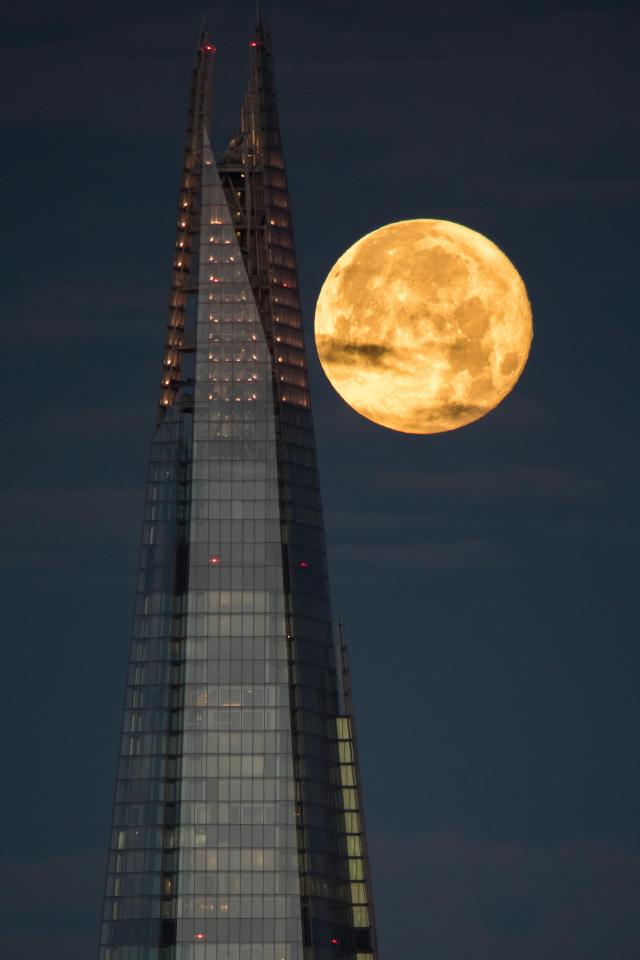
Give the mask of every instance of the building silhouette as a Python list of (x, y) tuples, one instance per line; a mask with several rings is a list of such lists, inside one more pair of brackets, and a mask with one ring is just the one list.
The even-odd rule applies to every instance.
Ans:
[(278, 122), (269, 33), (260, 17), (249, 48), (250, 74), (239, 129), (219, 162), (211, 149), (211, 87), (215, 49), (204, 30), (199, 40), (192, 80), (157, 420), (151, 449), (137, 591), (99, 956), (104, 960), (375, 960), (377, 953), (344, 641), (332, 624), (319, 489), (288, 192)]

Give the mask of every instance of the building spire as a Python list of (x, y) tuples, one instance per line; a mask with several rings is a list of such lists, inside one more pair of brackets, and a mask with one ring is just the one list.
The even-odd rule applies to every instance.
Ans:
[(179, 396), (184, 385), (182, 373), (183, 355), (188, 346), (185, 340), (188, 298), (194, 293), (199, 261), (194, 251), (194, 237), (198, 234), (201, 202), (201, 184), (204, 146), (210, 141), (213, 70), (215, 47), (210, 41), (203, 16), (197, 45), (188, 105), (188, 114), (177, 221), (168, 324), (166, 331), (158, 420), (159, 424)]
[(257, 0), (256, 5), (256, 15), (255, 38), (259, 47), (264, 46), (266, 43), (270, 48), (270, 32), (268, 24), (264, 16), (260, 0)]

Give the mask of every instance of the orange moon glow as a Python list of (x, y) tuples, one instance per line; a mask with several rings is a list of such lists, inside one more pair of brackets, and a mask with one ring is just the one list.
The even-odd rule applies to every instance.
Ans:
[(471, 423), (495, 408), (515, 386), (525, 365), (532, 341), (532, 314), (524, 283), (510, 260), (486, 236), (449, 221), (422, 219), (392, 223), (367, 235), (350, 247), (333, 266), (320, 292), (315, 314), (315, 336), (320, 360), (327, 377), (344, 400), (359, 413), (378, 424), (400, 432), (426, 434), (449, 431)]

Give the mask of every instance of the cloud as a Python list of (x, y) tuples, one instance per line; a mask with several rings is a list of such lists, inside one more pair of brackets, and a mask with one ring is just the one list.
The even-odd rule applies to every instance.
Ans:
[(618, 548), (635, 543), (640, 539), (640, 528), (637, 521), (631, 518), (624, 524), (620, 523), (578, 518), (564, 518), (555, 524), (549, 524), (541, 523), (539, 529), (541, 534), (556, 541), (560, 539), (570, 542), (611, 544)]
[(455, 402), (441, 404), (435, 412), (432, 407), (427, 407), (416, 405), (410, 408), (410, 418), (418, 420), (422, 423), (427, 423), (439, 426), (452, 424), (456, 421), (468, 422), (470, 417), (477, 419), (487, 412), (488, 407), (484, 406)]
[(405, 496), (417, 495), (428, 499), (503, 500), (542, 500), (575, 502), (595, 499), (601, 492), (601, 482), (594, 477), (559, 466), (509, 466), (503, 469), (495, 469), (442, 472), (383, 470), (374, 475), (371, 482), (378, 492), (403, 491)]
[(155, 323), (158, 334), (157, 343), (160, 350), (163, 326), (164, 302), (160, 316), (154, 316), (154, 309), (160, 302), (154, 290), (150, 297), (148, 288), (140, 276), (137, 283), (130, 283), (130, 265), (126, 266), (114, 285), (114, 275), (97, 269), (90, 277), (85, 276), (81, 284), (72, 276), (63, 274), (49, 281), (42, 280), (19, 291), (12, 312), (14, 323), (9, 325), (7, 338), (10, 344), (25, 347), (39, 346), (71, 342), (75, 345), (86, 346), (96, 341), (122, 341), (148, 337)]
[[(306, 129), (299, 119), (314, 95), (314, 129), (305, 131), (312, 152), (339, 135), (344, 149), (358, 151), (358, 141), (376, 129), (376, 150), (360, 153), (359, 178), (384, 183), (392, 170), (394, 181), (417, 202), (426, 194), (450, 209), (462, 197), (484, 212), (497, 201), (516, 201), (514, 209), (547, 207), (558, 202), (621, 205), (639, 197), (640, 186), (635, 163), (640, 121), (634, 102), (638, 21), (635, 11), (620, 9), (550, 11), (531, 16), (515, 11), (464, 17), (456, 23), (432, 15), (425, 18), (425, 30), (415, 30), (415, 10), (411, 18), (412, 32), (406, 34), (400, 21), (390, 33), (383, 22), (351, 25), (320, 43), (314, 30), (314, 49), (297, 47), (297, 59), (286, 62), (287, 114), (294, 130)], [(319, 97), (315, 83), (320, 68), (324, 89)], [(380, 110), (379, 103), (394, 103), (394, 109)], [(327, 154), (328, 169), (336, 162)]]
[[(125, 27), (116, 14), (110, 22), (92, 23), (91, 17), (75, 19), (69, 29), (60, 31), (53, 29), (33, 35), (33, 18), (23, 37), (24, 48), (15, 36), (10, 44), (3, 44), (3, 64), (6, 75), (24, 78), (19, 85), (4, 85), (5, 93), (2, 104), (5, 123), (74, 125), (86, 123), (87, 117), (91, 116), (93, 134), (101, 129), (121, 134), (131, 131), (149, 133), (166, 127), (166, 111), (184, 109), (184, 88), (176, 90), (171, 73), (171, 64), (176, 62), (176, 38), (184, 37), (184, 51), (188, 49), (194, 38), (188, 35), (184, 15), (174, 13), (139, 18), (137, 23), (130, 14)], [(27, 72), (24, 68), (26, 49), (33, 55), (33, 65)], [(132, 97), (130, 85), (134, 82), (136, 93)], [(157, 70), (158, 61), (164, 64), (163, 70)]]
[(96, 952), (99, 932), (99, 922), (106, 853), (89, 851), (54, 859), (28, 862), (5, 861), (0, 863), (0, 954), (8, 960), (31, 960), (39, 956), (47, 956), (55, 960), (83, 960)]
[[(100, 551), (115, 548), (124, 551), (133, 541), (133, 536), (139, 529), (142, 505), (143, 490), (102, 486), (81, 489), (63, 488), (17, 490), (0, 493), (0, 517), (3, 533), (0, 564), (13, 569), (29, 567), (38, 569), (42, 572), (60, 572), (77, 563), (76, 553), (79, 549)], [(87, 565), (89, 571), (101, 567), (100, 555)]]
[[(326, 521), (330, 556), (336, 563), (374, 575), (379, 571), (403, 568), (418, 573), (425, 570), (494, 567), (514, 562), (528, 540), (588, 540), (592, 526), (587, 517), (605, 493), (599, 479), (561, 467), (510, 466), (500, 469), (442, 471), (381, 469), (376, 471), (367, 466), (351, 477), (347, 486), (342, 482), (328, 502)], [(614, 540), (606, 525), (593, 536)], [(351, 504), (355, 491), (360, 491), (356, 511)], [(638, 536), (628, 532), (624, 539), (632, 540)]]
[(640, 199), (640, 177), (630, 176), (591, 176), (581, 177), (543, 171), (539, 173), (524, 173), (518, 176), (497, 176), (490, 174), (471, 177), (469, 181), (488, 198), (513, 201), (521, 208), (532, 208), (560, 201), (578, 201), (592, 205), (599, 205), (605, 202), (616, 204), (628, 203)]
[(317, 336), (318, 348), (324, 363), (345, 363), (345, 357), (358, 359), (365, 358), (369, 363), (370, 367), (388, 366), (385, 361), (395, 354), (393, 348), (377, 343), (355, 342), (346, 341), (333, 337)]
[[(546, 505), (567, 503), (574, 507), (600, 499), (605, 491), (600, 478), (561, 466), (508, 465), (503, 468), (485, 469), (475, 468), (436, 472), (422, 469), (397, 469), (385, 467), (375, 470), (366, 464), (367, 506), (379, 505), (372, 515), (366, 506), (358, 513), (345, 514), (342, 519), (348, 524), (363, 514), (374, 527), (378, 517), (396, 518), (402, 523), (410, 505), (420, 504), (419, 518), (427, 516), (431, 505), (438, 504), (434, 511), (441, 513), (445, 501), (455, 505), (461, 503), (510, 501), (514, 503), (525, 502)], [(341, 498), (350, 498), (354, 487), (359, 488), (363, 482), (363, 474), (359, 472), (350, 477), (349, 485), (342, 483), (337, 492)], [(394, 504), (400, 505), (396, 511)]]
[(131, 404), (119, 405), (113, 403), (106, 406), (96, 406), (53, 413), (47, 413), (39, 425), (49, 435), (63, 434), (73, 437), (85, 438), (98, 436), (103, 438), (108, 434), (116, 436), (121, 443), (124, 435), (134, 431), (137, 439), (143, 427), (151, 425), (151, 419), (148, 415), (153, 408), (147, 404), (142, 411), (139, 404)]
[[(397, 569), (403, 565), (423, 569), (471, 567), (497, 563), (508, 560), (507, 547), (489, 539), (472, 538), (450, 539), (444, 541), (426, 540), (416, 543), (386, 542), (388, 534), (375, 545), (337, 544), (331, 548), (331, 555), (336, 561), (370, 567)], [(376, 520), (371, 520), (367, 526), (367, 530), (375, 529)]]
[(105, 850), (80, 852), (73, 855), (43, 860), (0, 862), (0, 900), (3, 910), (10, 914), (18, 914), (24, 911), (35, 914), (39, 911), (33, 911), (33, 903), (44, 905), (51, 910), (73, 909), (80, 903), (92, 902), (97, 884), (87, 884), (87, 878), (91, 878), (106, 866), (106, 847)]
[[(29, 914), (23, 917), (24, 929), (0, 934), (0, 951), (7, 960), (33, 960), (37, 957), (47, 957), (51, 960), (83, 960), (96, 954), (98, 941), (98, 925), (94, 934), (61, 933), (57, 930), (49, 930), (43, 933), (33, 933), (32, 914), (35, 912), (33, 906)], [(68, 925), (73, 926), (71, 920)]]
[(446, 960), (590, 960), (612, 957), (630, 960), (640, 952), (640, 920), (634, 899), (640, 884), (640, 853), (589, 840), (550, 844), (475, 840), (455, 834), (426, 834), (403, 837), (372, 834), (370, 841), (374, 857), (374, 883), (383, 953), (397, 960), (416, 960), (416, 945), (420, 944), (419, 955)]

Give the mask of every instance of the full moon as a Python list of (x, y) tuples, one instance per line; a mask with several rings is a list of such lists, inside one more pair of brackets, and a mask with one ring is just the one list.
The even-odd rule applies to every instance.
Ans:
[(496, 245), (480, 233), (448, 221), (421, 219), (391, 223), (361, 238), (338, 259), (323, 284), (316, 307), (315, 335), (320, 361), (328, 378), (341, 397), (361, 415), (387, 428), (405, 433), (428, 434), (453, 430), (477, 420), (497, 406), (512, 390), (525, 367), (532, 340), (532, 313), (524, 283), (512, 263)]

